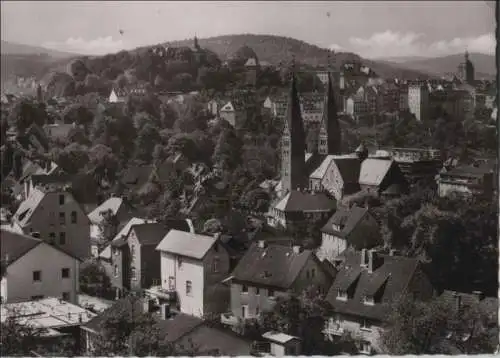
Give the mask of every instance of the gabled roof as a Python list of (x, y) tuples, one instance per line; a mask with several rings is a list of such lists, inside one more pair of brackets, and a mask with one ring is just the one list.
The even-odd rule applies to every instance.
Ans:
[[(394, 256), (378, 254), (381, 260), (380, 265), (370, 274), (367, 269), (361, 267), (361, 252), (349, 251), (344, 252), (343, 256), (344, 260), (327, 295), (328, 302), (332, 305), (335, 312), (342, 314), (352, 315), (368, 319), (372, 319), (383, 321), (390, 315), (392, 308), (392, 304), (407, 291), (409, 283), (417, 270), (420, 266), (418, 259), (399, 256)], [(353, 296), (344, 301), (336, 299), (338, 290), (346, 291), (349, 288), (354, 291)], [(375, 295), (379, 296), (374, 305), (364, 305), (364, 299), (365, 295)]]
[(258, 285), (273, 287), (286, 290), (291, 288), (309, 259), (316, 259), (315, 255), (313, 251), (304, 249), (299, 253), (294, 252), (293, 247), (276, 244), (269, 244), (265, 247), (259, 247), (259, 243), (253, 243), (238, 263), (231, 275), (234, 280), (248, 283)]
[(102, 222), (103, 218), (101, 213), (106, 212), (110, 210), (112, 211), (113, 215), (117, 215), (120, 208), (124, 203), (124, 199), (117, 197), (112, 197), (105, 201), (87, 215), (91, 223), (97, 224)]
[(14, 219), (18, 222), (21, 227), (23, 227), (27, 225), (33, 213), (45, 196), (47, 194), (37, 188), (33, 188), (31, 191), (29, 196), (21, 203), (14, 216)]
[(135, 231), (137, 239), (141, 245), (158, 245), (169, 230), (165, 225), (158, 223), (143, 223), (145, 224), (140, 224), (132, 226), (131, 230)]
[(233, 104), (230, 102), (226, 103), (220, 110), (221, 111), (229, 111), (227, 112), (233, 111), (235, 110)]
[(371, 158), (367, 158), (361, 163), (361, 167), (359, 177), (359, 183), (361, 184), (372, 185), (376, 186), (380, 185), (388, 173), (394, 161), (390, 160)]
[(321, 163), (313, 172), (310, 176), (310, 178), (317, 179), (323, 179), (329, 167), (335, 156), (333, 155), (327, 155)]
[(246, 61), (245, 66), (249, 67), (253, 67), (257, 66), (257, 63), (255, 58), (250, 58)]
[(354, 183), (358, 183), (361, 167), (360, 160), (355, 156), (351, 156), (353, 157), (334, 158), (334, 161), (338, 169), (343, 180), (345, 184)]
[[(353, 206), (351, 209), (347, 210), (343, 208), (339, 208), (335, 213), (328, 221), (321, 230), (322, 232), (327, 233), (334, 235), (337, 235), (343, 238), (347, 237), (361, 221), (368, 212), (368, 208)], [(336, 230), (334, 227), (334, 225), (340, 226), (340, 231)]]
[(147, 183), (154, 169), (154, 165), (142, 165), (138, 166), (133, 166), (128, 168), (124, 174), (122, 179), (122, 183), (129, 187), (131, 187), (135, 190), (139, 190), (141, 187)]
[(168, 234), (164, 237), (156, 248), (156, 250), (163, 251), (183, 256), (194, 258), (199, 260), (203, 258), (212, 247), (217, 240), (216, 238), (209, 236), (191, 233), (173, 229), (168, 232)]
[(145, 224), (148, 220), (146, 219), (134, 217), (129, 220), (117, 234), (112, 240), (110, 244), (106, 248), (102, 250), (98, 257), (101, 257), (107, 259), (111, 258), (111, 253), (110, 246), (118, 246), (122, 245), (125, 241), (125, 239), (130, 231), (130, 229), (135, 225)]
[(49, 245), (45, 241), (26, 235), (8, 230), (2, 228), (0, 236), (0, 251), (1, 255), (0, 260), (4, 260), (8, 259), (8, 265), (10, 265), (36, 247), (41, 244), (45, 244), (73, 258), (81, 261), (81, 259), (69, 253), (57, 246)]
[(281, 200), (276, 204), (275, 209), (285, 212), (298, 212), (329, 211), (336, 209), (336, 201), (330, 198), (323, 193), (311, 193), (292, 190)]

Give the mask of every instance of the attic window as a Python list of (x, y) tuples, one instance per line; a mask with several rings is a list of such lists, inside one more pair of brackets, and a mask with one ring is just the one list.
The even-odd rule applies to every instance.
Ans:
[(271, 277), (271, 273), (268, 271), (266, 270), (261, 274), (262, 278), (267, 278)]
[(347, 301), (348, 297), (347, 291), (339, 289), (337, 292), (337, 296), (336, 299), (339, 300), (343, 301)]
[(367, 294), (364, 298), (364, 304), (367, 305), (374, 305), (375, 303), (374, 296), (368, 295)]
[(21, 221), (22, 221), (29, 211), (29, 209), (26, 209), (26, 210), (22, 212), (18, 215), (18, 219)]

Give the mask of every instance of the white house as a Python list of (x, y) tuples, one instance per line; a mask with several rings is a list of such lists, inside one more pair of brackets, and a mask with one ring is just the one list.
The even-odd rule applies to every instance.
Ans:
[(113, 88), (109, 96), (108, 101), (111, 103), (121, 103), (125, 101), (126, 97), (124, 91), (117, 89)]
[(209, 312), (220, 313), (226, 309), (229, 299), (229, 291), (226, 286), (219, 283), (227, 276), (229, 269), (229, 256), (225, 247), (214, 237), (185, 232), (173, 229), (165, 236), (156, 249), (161, 252), (161, 283), (163, 291), (176, 292), (180, 312), (200, 317)]
[(16, 302), (39, 299), (46, 297), (57, 297), (72, 303), (77, 303), (77, 293), (79, 289), (79, 259), (69, 254), (62, 249), (49, 244), (42, 240), (29, 236), (8, 231), (2, 229), (0, 237), (2, 266), (1, 293), (2, 302)]

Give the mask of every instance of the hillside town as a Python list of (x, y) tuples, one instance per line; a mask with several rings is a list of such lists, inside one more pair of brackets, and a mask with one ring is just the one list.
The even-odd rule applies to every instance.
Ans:
[[(450, 78), (382, 78), (362, 62), (338, 61), (332, 51), (323, 65), (312, 68), (290, 58), (280, 67), (261, 62), (250, 47), (241, 48), (230, 61), (221, 61), (200, 46), (196, 36), (190, 49), (156, 46), (146, 50), (152, 61), (120, 74), (119, 65), (108, 68), (116, 79), (103, 86), (95, 74), (98, 62), (73, 61), (68, 71), (48, 80), (19, 78), (16, 83), (32, 90), (33, 95), (2, 93), (1, 353), (8, 356), (204, 355), (253, 356), (372, 354), (488, 354), (498, 349), (498, 198), (497, 83), (475, 78), (474, 65), (465, 51), (463, 62)], [(148, 71), (162, 64), (165, 57), (173, 76), (169, 79)], [(197, 73), (195, 77), (181, 67), (188, 55)]]

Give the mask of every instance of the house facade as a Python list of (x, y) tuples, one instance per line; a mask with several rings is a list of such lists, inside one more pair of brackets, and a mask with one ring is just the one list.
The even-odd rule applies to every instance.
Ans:
[(326, 320), (324, 332), (327, 339), (334, 340), (348, 332), (358, 338), (361, 343), (359, 348), (362, 354), (371, 354), (380, 352), (380, 337), (385, 323), (391, 312), (391, 306), (403, 295), (409, 294), (420, 300), (427, 300), (433, 298), (435, 291), (429, 279), (424, 272), (418, 259), (397, 256), (394, 251), (388, 255), (382, 254), (374, 250), (364, 250), (358, 251), (348, 251), (344, 254), (335, 279), (327, 295), (327, 300), (332, 306), (335, 314)]
[(8, 303), (32, 300), (50, 297), (57, 297), (69, 302), (76, 303), (79, 289), (79, 259), (54, 246), (50, 245), (42, 240), (25, 235), (2, 230), (0, 236), (2, 260), (6, 265), (6, 269), (2, 276), (1, 283), (1, 292), (2, 302)]
[(325, 268), (311, 250), (306, 250), (298, 246), (291, 247), (278, 244), (271, 244), (262, 240), (253, 244), (241, 259), (227, 280), (225, 280), (231, 289), (231, 297), (230, 312), (221, 315), (221, 322), (234, 327), (244, 320), (257, 317), (263, 312), (272, 310), (278, 297), (288, 297), (292, 294), (299, 294), (307, 290), (325, 294), (334, 279), (332, 273)]
[(326, 259), (331, 261), (345, 250), (355, 248), (371, 248), (378, 244), (380, 237), (378, 224), (367, 208), (354, 206), (349, 209), (342, 208), (336, 211), (334, 215), (329, 219), (327, 223), (321, 230), (322, 239), (321, 244), (317, 251), (317, 255), (320, 260)]
[(494, 177), (494, 173), (490, 168), (469, 166), (459, 166), (448, 171), (442, 170), (439, 174), (437, 179), (438, 189), (438, 195), (441, 197), (445, 197), (453, 194), (465, 197), (475, 197), (492, 198), (494, 187), (493, 183)]
[(90, 221), (80, 205), (69, 191), (56, 187), (52, 188), (48, 187), (36, 187), (30, 191), (30, 194), (20, 205), (14, 216), (14, 221), (27, 234), (34, 233), (38, 233), (41, 239), (49, 243), (59, 247), (80, 258), (86, 258), (90, 256)]
[(219, 283), (228, 275), (230, 260), (229, 255), (223, 244), (216, 238), (210, 236), (202, 235), (175, 230), (170, 230), (156, 248), (161, 254), (161, 288), (167, 292), (174, 292), (181, 312), (199, 317), (203, 317), (206, 313), (223, 312), (228, 301), (229, 293), (225, 286)]

